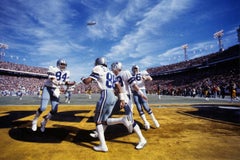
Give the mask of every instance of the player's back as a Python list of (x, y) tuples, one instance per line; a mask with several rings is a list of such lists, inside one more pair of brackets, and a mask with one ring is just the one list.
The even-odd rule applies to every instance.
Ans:
[(89, 76), (91, 77), (95, 80), (96, 80), (98, 85), (101, 90), (104, 90), (109, 89), (113, 90), (113, 83), (114, 77), (112, 72), (106, 67), (102, 65), (98, 65), (94, 67), (93, 70), (92, 74)]
[(134, 83), (135, 83), (135, 79), (128, 70), (123, 71), (119, 72), (119, 73), (116, 78), (119, 82), (120, 83), (123, 90), (125, 92), (128, 94), (132, 93), (131, 92), (130, 86)]

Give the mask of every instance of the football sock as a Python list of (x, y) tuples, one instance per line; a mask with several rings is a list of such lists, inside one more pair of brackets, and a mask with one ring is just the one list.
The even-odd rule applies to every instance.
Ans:
[(134, 133), (135, 131), (138, 136), (140, 140), (140, 141), (145, 140), (144, 136), (143, 136), (139, 126), (137, 125), (139, 124), (136, 124), (133, 129), (134, 131)]
[(100, 141), (100, 145), (102, 146), (106, 146), (105, 138), (104, 135), (104, 131), (103, 126), (104, 125), (100, 124), (96, 126), (96, 131), (98, 132), (98, 136)]

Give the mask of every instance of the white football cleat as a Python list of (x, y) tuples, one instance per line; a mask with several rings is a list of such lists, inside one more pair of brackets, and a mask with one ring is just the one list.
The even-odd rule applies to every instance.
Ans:
[(149, 122), (146, 122), (144, 125), (146, 130), (150, 129), (150, 126)]
[(93, 133), (90, 133), (90, 136), (93, 138), (98, 138), (98, 132), (97, 131), (93, 131)]
[(37, 119), (36, 119), (32, 121), (32, 131), (36, 131), (37, 129)]
[(141, 140), (136, 147), (136, 149), (140, 150), (140, 149), (144, 148), (144, 147), (147, 143), (146, 139), (142, 140)]
[(129, 133), (132, 133), (133, 131), (133, 127), (132, 123), (128, 120), (128, 116), (124, 116), (123, 118), (123, 122), (124, 126), (128, 129)]
[(160, 125), (157, 120), (154, 120), (154, 123), (157, 129), (158, 127), (159, 129)]
[(108, 147), (107, 146), (103, 146), (99, 145), (100, 146), (95, 146), (92, 148), (96, 151), (108, 152), (106, 151), (108, 151)]

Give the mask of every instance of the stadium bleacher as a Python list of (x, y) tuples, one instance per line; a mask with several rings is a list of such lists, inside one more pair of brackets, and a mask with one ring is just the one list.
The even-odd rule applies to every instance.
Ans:
[[(23, 88), (24, 88), (24, 94), (27, 95), (34, 95), (39, 93), (41, 88), (44, 83), (44, 81), (47, 77), (47, 72), (48, 68), (29, 66), (23, 64), (19, 64), (8, 62), (0, 61), (0, 96), (6, 96), (10, 95), (15, 96), (17, 92)], [(75, 87), (74, 93), (84, 93), (91, 88), (92, 92), (98, 92), (97, 85), (98, 84), (92, 83), (91, 85), (87, 85), (87, 86), (80, 83)]]
[[(200, 96), (201, 94), (203, 85), (207, 80), (209, 86), (212, 92), (216, 87), (225, 89), (228, 94), (228, 88), (230, 81), (236, 82), (237, 89), (239, 95), (240, 81), (240, 45), (235, 45), (222, 52), (218, 52), (190, 60), (168, 65), (151, 68), (147, 69), (147, 70), (153, 78), (153, 81), (146, 83), (147, 91), (154, 94), (158, 93), (159, 85), (161, 90), (161, 94), (182, 95), (186, 95), (186, 90), (189, 90), (187, 95), (191, 95), (191, 90), (196, 89)], [(26, 94), (36, 94), (42, 86), (44, 81), (47, 77), (47, 68), (27, 66), (28, 65), (19, 64), (8, 62), (0, 61), (0, 92), (6, 94), (6, 90), (8, 94), (13, 94), (18, 91), (20, 86), (24, 87), (26, 90)], [(86, 86), (81, 83), (78, 83), (75, 88), (74, 93), (84, 93), (91, 88), (93, 94), (94, 93), (98, 92), (97, 85), (93, 83), (91, 86)]]
[(222, 52), (213, 53), (202, 57), (197, 58), (187, 61), (169, 65), (154, 68), (150, 68), (147, 70), (153, 78), (153, 81), (147, 83), (149, 93), (156, 93), (160, 84), (162, 93), (172, 94), (174, 89), (174, 94), (182, 95), (185, 89), (189, 90), (196, 89), (201, 89), (204, 82), (207, 80), (212, 91), (215, 86), (220, 87), (224, 87), (228, 94), (228, 87), (231, 80), (236, 83), (238, 90), (239, 95), (240, 79), (240, 45), (235, 45)]

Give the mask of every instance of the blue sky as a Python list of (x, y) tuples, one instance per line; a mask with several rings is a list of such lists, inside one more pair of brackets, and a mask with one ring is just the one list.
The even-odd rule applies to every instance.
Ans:
[[(7, 61), (34, 66), (47, 67), (56, 64), (57, 59), (62, 58), (66, 60), (73, 80), (80, 81), (80, 77), (89, 75), (93, 67), (95, 59), (102, 56), (106, 57), (109, 65), (113, 62), (118, 61), (122, 62), (125, 69), (131, 69), (131, 65), (138, 64), (142, 70), (152, 67), (180, 62), (184, 60), (184, 52), (181, 45), (188, 44), (187, 55), (189, 59), (198, 57), (218, 51), (218, 41), (213, 36), (214, 33), (223, 29), (224, 30), (223, 43), (225, 49), (238, 43), (236, 30), (240, 24), (240, 1), (236, 0), (211, 0), (207, 1), (197, 0), (40, 0), (0, 0), (0, 43), (8, 44), (9, 48), (5, 50), (4, 60)], [(90, 21), (95, 21), (97, 25), (86, 25)]]

